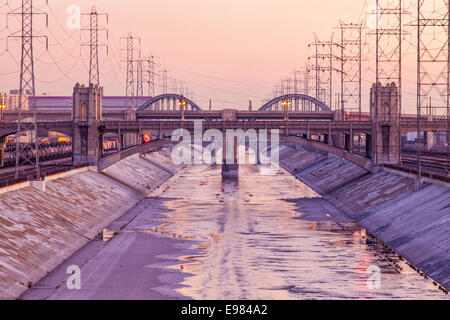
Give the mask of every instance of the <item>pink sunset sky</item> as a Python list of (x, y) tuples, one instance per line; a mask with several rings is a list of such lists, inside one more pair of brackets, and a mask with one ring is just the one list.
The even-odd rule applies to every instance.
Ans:
[[(88, 33), (66, 27), (70, 15), (66, 10), (73, 5), (79, 6), (83, 12), (88, 12), (94, 4), (100, 12), (109, 13), (109, 41), (103, 33), (102, 40), (109, 43), (109, 55), (102, 47), (100, 54), (101, 81), (107, 95), (125, 95), (125, 51), (118, 50), (126, 45), (121, 38), (130, 32), (141, 38), (142, 55), (154, 54), (169, 71), (172, 78), (184, 81), (193, 93), (197, 103), (206, 109), (211, 98), (214, 108), (247, 108), (250, 98), (257, 107), (272, 93), (274, 85), (294, 70), (303, 67), (309, 54), (308, 44), (314, 40), (313, 32), (321, 39), (328, 40), (334, 31), (336, 42), (339, 38), (338, 25), (340, 20), (347, 22), (365, 21), (375, 1), (353, 0), (192, 0), (129, 0), (125, 1), (99, 0), (50, 0), (48, 8), (43, 0), (34, 0), (35, 6), (49, 13), (49, 29), (44, 28), (44, 18), (36, 17), (36, 28), (49, 37), (49, 49), (47, 53), (42, 39), (37, 39), (35, 47), (36, 67), (36, 87), (38, 93), (46, 92), (55, 95), (71, 95), (74, 82), (88, 83), (89, 48), (80, 48), (80, 44), (88, 41)], [(19, 80), (19, 40), (10, 40), (6, 51), (6, 36), (19, 29), (17, 17), (10, 18), (6, 29), (5, 12), (20, 6), (20, 0), (10, 0), (8, 5), (2, 5), (2, 27), (0, 53), (0, 91), (17, 88)], [(415, 90), (415, 74), (414, 55), (410, 62), (405, 62), (405, 99), (413, 101)], [(368, 56), (364, 68), (363, 92), (364, 106), (368, 98), (368, 88), (375, 78), (372, 71), (375, 56)], [(368, 46), (373, 46), (374, 39), (367, 38)], [(87, 17), (82, 17), (82, 24), (87, 27)], [(411, 101), (410, 111), (416, 110)], [(106, 26), (106, 21), (101, 19), (102, 25)], [(337, 85), (339, 75), (335, 75)], [(408, 0), (406, 5), (413, 2)]]

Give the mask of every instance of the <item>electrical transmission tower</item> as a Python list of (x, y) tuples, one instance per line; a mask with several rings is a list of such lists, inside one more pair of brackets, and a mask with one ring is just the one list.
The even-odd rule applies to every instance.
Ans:
[[(310, 83), (312, 82), (311, 73), (309, 72), (310, 68), (306, 63), (305, 65), (302, 69), (294, 71), (294, 87), (295, 93), (299, 93), (308, 96), (310, 95)], [(306, 101), (302, 101), (302, 106), (303, 110), (311, 110), (311, 108), (312, 104), (310, 102)], [(295, 101), (295, 108), (297, 112), (299, 109), (299, 101)]]
[(179, 90), (178, 94), (183, 96), (185, 93), (185, 89), (184, 82), (180, 80), (178, 82)]
[(291, 85), (292, 79), (289, 77), (281, 79), (280, 84), (281, 82), (281, 95), (287, 95), (291, 93)]
[[(300, 70), (294, 70), (293, 73), (293, 83), (294, 81), (293, 89), (293, 93), (295, 94), (299, 94), (301, 90), (300, 89), (299, 85), (301, 84), (301, 76), (302, 74)], [(295, 106), (293, 106), (293, 108), (295, 107), (295, 111), (298, 111), (299, 109), (299, 100), (297, 99), (295, 99)]]
[(345, 23), (341, 21), (339, 27), (341, 35), (341, 98), (340, 109), (343, 119), (347, 110), (356, 111), (358, 112), (358, 118), (361, 122), (362, 96), (362, 30), (363, 26), (362, 23)]
[(135, 75), (134, 66), (135, 58), (134, 60), (135, 55), (135, 51), (141, 49), (135, 49), (135, 42), (138, 41), (140, 46), (140, 38), (134, 37), (131, 33), (125, 38), (121, 38), (126, 40), (126, 48), (122, 50), (126, 50), (126, 61), (127, 65), (126, 72), (126, 97), (130, 97), (132, 101), (135, 97)]
[[(429, 132), (423, 136), (423, 149), (426, 150), (436, 141), (440, 145), (446, 146), (445, 150), (447, 154), (447, 174), (449, 173), (450, 167), (449, 141), (450, 119), (449, 111), (450, 99), (450, 25), (450, 2), (447, 0), (436, 0), (431, 7), (430, 3), (423, 0), (418, 0), (417, 15), (417, 42), (418, 46), (417, 51), (417, 128), (418, 142), (422, 133), (421, 120), (430, 119), (445, 120), (447, 124), (447, 132), (442, 136), (434, 136), (440, 134)], [(421, 148), (418, 146), (418, 175), (421, 176), (422, 165), (421, 162)]]
[(155, 93), (155, 58), (152, 54), (150, 57), (145, 60), (146, 64), (147, 81), (148, 89), (148, 96), (154, 97)]
[[(403, 17), (409, 13), (402, 8), (402, 0), (377, 0), (374, 14), (376, 15), (376, 30), (374, 34), (376, 38), (376, 76), (375, 97), (374, 116), (377, 129), (379, 126), (379, 119), (388, 116), (385, 114), (380, 114), (380, 109), (384, 110), (379, 106), (380, 92), (379, 82), (383, 87), (394, 82), (397, 86), (398, 95), (397, 99), (398, 105), (398, 112), (397, 117), (400, 118), (402, 111), (402, 37), (407, 34), (403, 29)], [(378, 159), (378, 154), (381, 154), (380, 145), (374, 146), (374, 159)], [(398, 142), (399, 155), (401, 155), (401, 129), (399, 125)]]
[(106, 16), (106, 22), (108, 25), (108, 14), (104, 13), (98, 13), (96, 7), (92, 7), (91, 12), (89, 13), (82, 13), (83, 16), (89, 16), (90, 21), (89, 28), (81, 29), (84, 31), (89, 31), (90, 38), (89, 43), (81, 45), (90, 47), (90, 57), (89, 80), (89, 85), (95, 85), (100, 86), (99, 56), (99, 46), (106, 46), (108, 52), (108, 46), (105, 44), (99, 43), (99, 32), (106, 31), (106, 35), (108, 39), (108, 29), (99, 27), (99, 16)]
[(166, 68), (162, 68), (161, 72), (162, 86), (162, 93), (165, 94), (168, 92), (168, 70)]
[(315, 42), (308, 45), (309, 48), (314, 47), (314, 54), (308, 58), (312, 70), (314, 70), (315, 82), (315, 98), (323, 102), (332, 108), (333, 102), (333, 74), (336, 72), (341, 72), (341, 70), (337, 69), (334, 64), (335, 61), (339, 61), (341, 59), (334, 52), (334, 47), (340, 48), (341, 45), (333, 41), (333, 34), (329, 41), (320, 41), (314, 33)]
[[(21, 165), (25, 164), (34, 165), (37, 179), (40, 179), (39, 146), (36, 105), (35, 96), (36, 97), (34, 67), (33, 42), (34, 38), (42, 37), (46, 39), (46, 46), (48, 50), (48, 40), (46, 36), (36, 33), (33, 27), (33, 17), (36, 15), (46, 15), (46, 26), (48, 26), (48, 14), (35, 8), (34, 9), (32, 0), (22, 0), (22, 6), (8, 13), (8, 15), (20, 15), (22, 30), (9, 36), (11, 38), (21, 38), (21, 66), (19, 90), (19, 98), (16, 141), (16, 163), (15, 178), (19, 179), (19, 170)], [(29, 95), (29, 108), (32, 112), (32, 119), (31, 121), (35, 140), (34, 147), (29, 144), (22, 144), (20, 140), (23, 132), (25, 131), (24, 124), (24, 119), (22, 119), (22, 113), (24, 105), (24, 95)], [(26, 157), (22, 163), (20, 159), (21, 155)], [(48, 0), (45, 4), (48, 5)], [(28, 119), (26, 122), (30, 122)]]
[(172, 82), (172, 89), (173, 93), (177, 93), (178, 91), (178, 83), (176, 79), (173, 79)]
[(137, 81), (136, 94), (136, 100), (139, 106), (143, 101), (142, 102), (144, 95), (143, 82), (143, 65), (144, 59), (139, 56), (137, 60), (136, 61)]

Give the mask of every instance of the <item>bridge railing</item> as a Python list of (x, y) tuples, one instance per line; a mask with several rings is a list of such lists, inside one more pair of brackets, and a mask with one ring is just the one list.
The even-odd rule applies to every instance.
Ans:
[(142, 153), (153, 152), (158, 150), (164, 147), (166, 145), (171, 143), (167, 140), (155, 140), (148, 143), (132, 147), (128, 149), (121, 151), (117, 153), (106, 156), (100, 159), (98, 168), (100, 170), (104, 170), (109, 167), (116, 163), (133, 155)]
[[(346, 121), (311, 120), (269, 121), (265, 120), (257, 121), (244, 121), (240, 120), (234, 121), (223, 121), (219, 120), (215, 121), (207, 120), (203, 120), (202, 125), (203, 129), (271, 129), (281, 128), (296, 129), (308, 129), (327, 130), (331, 128), (333, 130), (349, 130), (352, 128), (355, 130), (361, 129), (366, 131), (372, 128), (372, 122), (367, 121), (363, 122), (356, 121), (352, 122)], [(149, 121), (105, 121), (101, 123), (105, 130), (109, 130), (134, 131), (138, 128), (156, 130), (161, 129), (168, 130), (173, 129), (173, 130), (182, 128), (187, 129), (194, 129), (196, 122), (191, 120), (187, 121), (147, 120)]]

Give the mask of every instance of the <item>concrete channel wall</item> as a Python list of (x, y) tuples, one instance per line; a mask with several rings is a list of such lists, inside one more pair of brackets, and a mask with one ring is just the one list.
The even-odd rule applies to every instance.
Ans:
[(0, 299), (14, 299), (92, 239), (119, 217), (135, 206), (140, 200), (167, 180), (180, 168), (173, 165), (170, 159), (170, 150), (162, 149), (143, 158), (138, 155), (125, 159), (109, 168), (102, 173), (86, 168), (51, 177), (43, 185), (26, 183), (6, 189), (0, 189)]
[(316, 191), (342, 211), (356, 221), (388, 246), (446, 288), (450, 290), (450, 186), (441, 183), (437, 184), (426, 182), (421, 190), (416, 190), (416, 179), (387, 170), (376, 173), (370, 173), (354, 164), (340, 158), (313, 150), (287, 144), (281, 146), (280, 154), (281, 166)]

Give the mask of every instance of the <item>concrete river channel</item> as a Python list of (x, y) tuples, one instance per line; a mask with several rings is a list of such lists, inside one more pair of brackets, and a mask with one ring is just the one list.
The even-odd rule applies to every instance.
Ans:
[[(107, 241), (100, 239), (92, 240), (20, 297), (24, 299), (418, 299), (447, 299), (448, 295), (437, 288), (433, 281), (417, 273), (406, 261), (390, 250), (310, 188), (283, 169), (274, 175), (266, 175), (262, 166), (241, 166), (239, 179), (222, 179), (220, 167), (204, 165), (193, 165), (182, 170), (111, 225), (109, 229), (115, 231)], [(67, 269), (71, 264), (81, 268), (81, 289), (69, 290), (65, 284), (68, 278)]]

